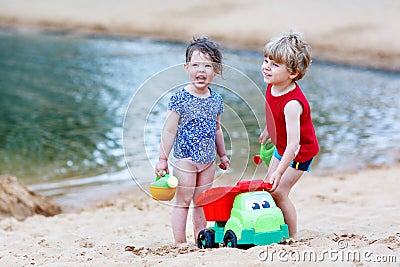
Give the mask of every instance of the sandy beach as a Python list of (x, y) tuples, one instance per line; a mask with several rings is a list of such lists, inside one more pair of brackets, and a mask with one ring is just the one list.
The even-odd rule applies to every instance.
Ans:
[[(291, 195), (297, 206), (299, 229), (298, 235), (282, 244), (255, 247), (245, 250), (228, 248), (198, 249), (193, 244), (178, 248), (172, 246), (172, 235), (170, 227), (170, 216), (171, 208), (168, 202), (155, 201), (138, 189), (109, 199), (98, 204), (94, 207), (77, 212), (60, 214), (52, 217), (32, 216), (21, 222), (11, 218), (0, 221), (0, 266), (198, 266), (202, 265), (213, 266), (277, 266), (289, 263), (320, 266), (321, 262), (343, 266), (375, 266), (379, 262), (400, 261), (400, 229), (398, 224), (400, 218), (396, 183), (400, 173), (400, 167), (392, 167), (326, 176), (305, 175), (296, 186)], [(193, 240), (191, 223), (188, 227), (188, 240)], [(304, 253), (314, 253), (314, 258), (304, 258)], [(324, 254), (326, 250), (333, 254)]]
[[(174, 248), (170, 222), (171, 207), (168, 203), (155, 201), (132, 183), (132, 188), (125, 193), (110, 197), (90, 208), (49, 217), (36, 215), (21, 221), (11, 218), (0, 220), (0, 266), (247, 266), (313, 265), (318, 267), (323, 262), (328, 265), (353, 266), (400, 265), (400, 218), (398, 196), (398, 179), (400, 175), (400, 165), (320, 176), (306, 173), (291, 193), (297, 208), (299, 231), (297, 235), (281, 244), (256, 247), (245, 250), (228, 248), (206, 249), (197, 249), (193, 242), (186, 247)], [(181, 0), (163, 1), (133, 1), (121, 0), (116, 3), (103, 0), (60, 0), (44, 1), (0, 0), (0, 24), (96, 32), (109, 34), (145, 37), (186, 42), (194, 35), (207, 35), (219, 41), (224, 47), (257, 50), (261, 51), (265, 42), (271, 37), (289, 29), (302, 31), (312, 46), (315, 59), (388, 70), (400, 71), (400, 37), (398, 33), (400, 2), (387, 0), (379, 1), (313, 1), (307, 0), (295, 5), (290, 1), (270, 1), (254, 0), (249, 4), (245, 1), (185, 1)], [(188, 223), (188, 240), (193, 240), (192, 227)], [(311, 253), (317, 258), (305, 259)]]

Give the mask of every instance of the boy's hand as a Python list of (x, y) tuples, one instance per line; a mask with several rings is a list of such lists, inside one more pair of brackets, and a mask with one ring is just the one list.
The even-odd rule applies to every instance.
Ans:
[(272, 174), (269, 179), (269, 182), (272, 186), (270, 190), (267, 191), (271, 192), (274, 192), (278, 186), (280, 182), (282, 175), (280, 172), (276, 171), (273, 173)]
[(259, 139), (259, 141), (262, 146), (265, 142), (266, 142), (269, 137), (269, 135), (266, 129), (260, 134)]
[(230, 161), (228, 157), (227, 156), (223, 156), (220, 158), (220, 162), (221, 161), (219, 165), (218, 164), (219, 168), (220, 168), (224, 170), (228, 170), (230, 166)]

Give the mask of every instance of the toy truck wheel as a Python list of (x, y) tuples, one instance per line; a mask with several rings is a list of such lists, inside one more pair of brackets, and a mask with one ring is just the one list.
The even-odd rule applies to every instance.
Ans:
[(223, 240), (225, 248), (226, 247), (238, 248), (237, 247), (237, 239), (236, 234), (231, 230), (227, 230), (225, 234)]
[(198, 248), (212, 248), (217, 247), (214, 242), (215, 236), (215, 234), (213, 230), (209, 229), (204, 229), (200, 231), (197, 238), (197, 242)]

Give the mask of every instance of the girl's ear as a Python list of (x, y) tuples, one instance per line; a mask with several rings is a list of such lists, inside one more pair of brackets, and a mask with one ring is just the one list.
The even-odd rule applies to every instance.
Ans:
[(187, 73), (188, 71), (188, 63), (184, 63), (184, 68)]

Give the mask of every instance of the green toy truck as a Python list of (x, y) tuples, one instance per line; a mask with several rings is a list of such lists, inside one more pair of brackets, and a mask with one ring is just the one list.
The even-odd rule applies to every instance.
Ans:
[(271, 195), (266, 190), (271, 189), (271, 184), (257, 179), (252, 181), (243, 181), (239, 182), (234, 186), (210, 188), (198, 196), (196, 200), (196, 204), (203, 207), (205, 215), (207, 221), (215, 221), (214, 226), (201, 230), (198, 235), (197, 240), (197, 244), (199, 248), (215, 248), (221, 245), (234, 248), (243, 246), (266, 245), (274, 243), (278, 243), (289, 237), (288, 228), (287, 224), (285, 224), (282, 212), (276, 205)]

